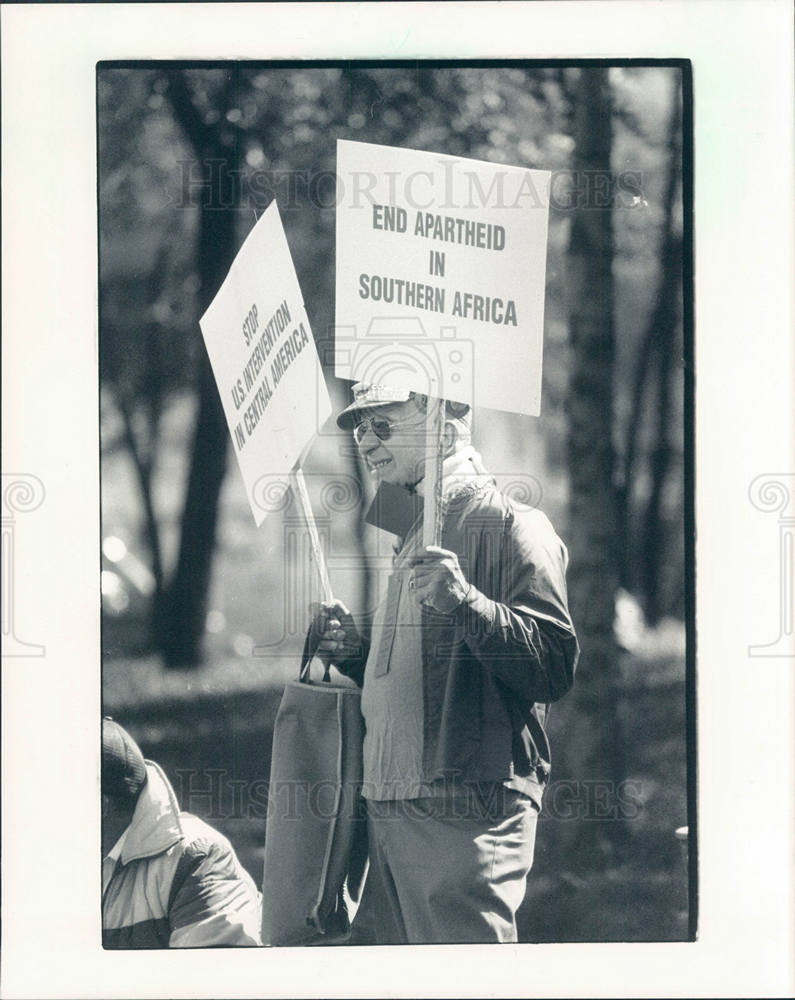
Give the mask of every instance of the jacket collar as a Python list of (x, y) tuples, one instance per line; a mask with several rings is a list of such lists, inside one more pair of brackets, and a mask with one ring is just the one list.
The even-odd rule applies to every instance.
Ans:
[(185, 837), (180, 817), (180, 810), (174, 791), (164, 773), (156, 763), (146, 760), (147, 780), (141, 792), (123, 844), (120, 859), (121, 864), (127, 864), (131, 861), (160, 854)]
[[(467, 500), (480, 491), (495, 484), (494, 478), (484, 470), (480, 456), (473, 446), (468, 445), (444, 459), (442, 467), (442, 490), (444, 503), (456, 504)], [(425, 480), (423, 478), (415, 487), (416, 493), (424, 497)]]

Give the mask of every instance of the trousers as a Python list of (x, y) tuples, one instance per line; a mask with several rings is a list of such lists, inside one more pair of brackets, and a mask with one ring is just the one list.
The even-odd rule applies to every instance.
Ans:
[(354, 927), (351, 944), (450, 943), (508, 943), (517, 941), (516, 912), (524, 899), (527, 875), (532, 866), (538, 813), (530, 798), (497, 784), (490, 784), (467, 796), (441, 796), (404, 800), (366, 802), (370, 869)]

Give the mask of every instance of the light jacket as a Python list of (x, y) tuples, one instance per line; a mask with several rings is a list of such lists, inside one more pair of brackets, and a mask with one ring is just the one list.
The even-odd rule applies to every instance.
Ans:
[(181, 812), (170, 783), (158, 765), (147, 760), (147, 781), (141, 792), (118, 861), (102, 898), (103, 947), (115, 949), (232, 946), (260, 945), (260, 895), (248, 873), (242, 868), (227, 838), (190, 813)]
[[(446, 502), (441, 546), (456, 553), (466, 580), (472, 585), (465, 601), (449, 616), (424, 606), (422, 614), (423, 728), (423, 780), (466, 784), (510, 780), (511, 785), (529, 795), (540, 809), (543, 787), (550, 776), (551, 756), (544, 725), (549, 706), (572, 687), (579, 649), (567, 605), (565, 575), (568, 559), (566, 550), (544, 513), (511, 500), (493, 485), (463, 489)], [(365, 644), (360, 654), (336, 666), (361, 686), (368, 652)]]

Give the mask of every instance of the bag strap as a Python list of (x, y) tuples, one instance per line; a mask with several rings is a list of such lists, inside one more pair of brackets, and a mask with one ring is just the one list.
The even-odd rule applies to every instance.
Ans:
[[(310, 683), (310, 667), (312, 659), (316, 651), (320, 641), (320, 637), (311, 625), (305, 639), (303, 648), (299, 673), (299, 681), (302, 683)], [(322, 680), (325, 682), (330, 682), (330, 665), (328, 662), (324, 664), (324, 674)]]

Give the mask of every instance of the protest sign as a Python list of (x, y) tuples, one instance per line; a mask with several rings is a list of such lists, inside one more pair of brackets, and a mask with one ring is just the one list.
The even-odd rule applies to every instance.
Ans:
[(275, 200), (255, 225), (237, 255), (222, 286), (201, 319), (200, 324), (250, 504), (257, 526), (263, 522), (268, 506), (257, 492), (266, 480), (270, 489), (276, 476), (283, 476), (286, 489), (290, 472), (311, 439), (331, 413), (331, 407), (298, 281)]
[(540, 410), (543, 322), (550, 173), (427, 152), (341, 140), (337, 143), (337, 246), (335, 372), (337, 377), (392, 386), (484, 407), (537, 416)]

